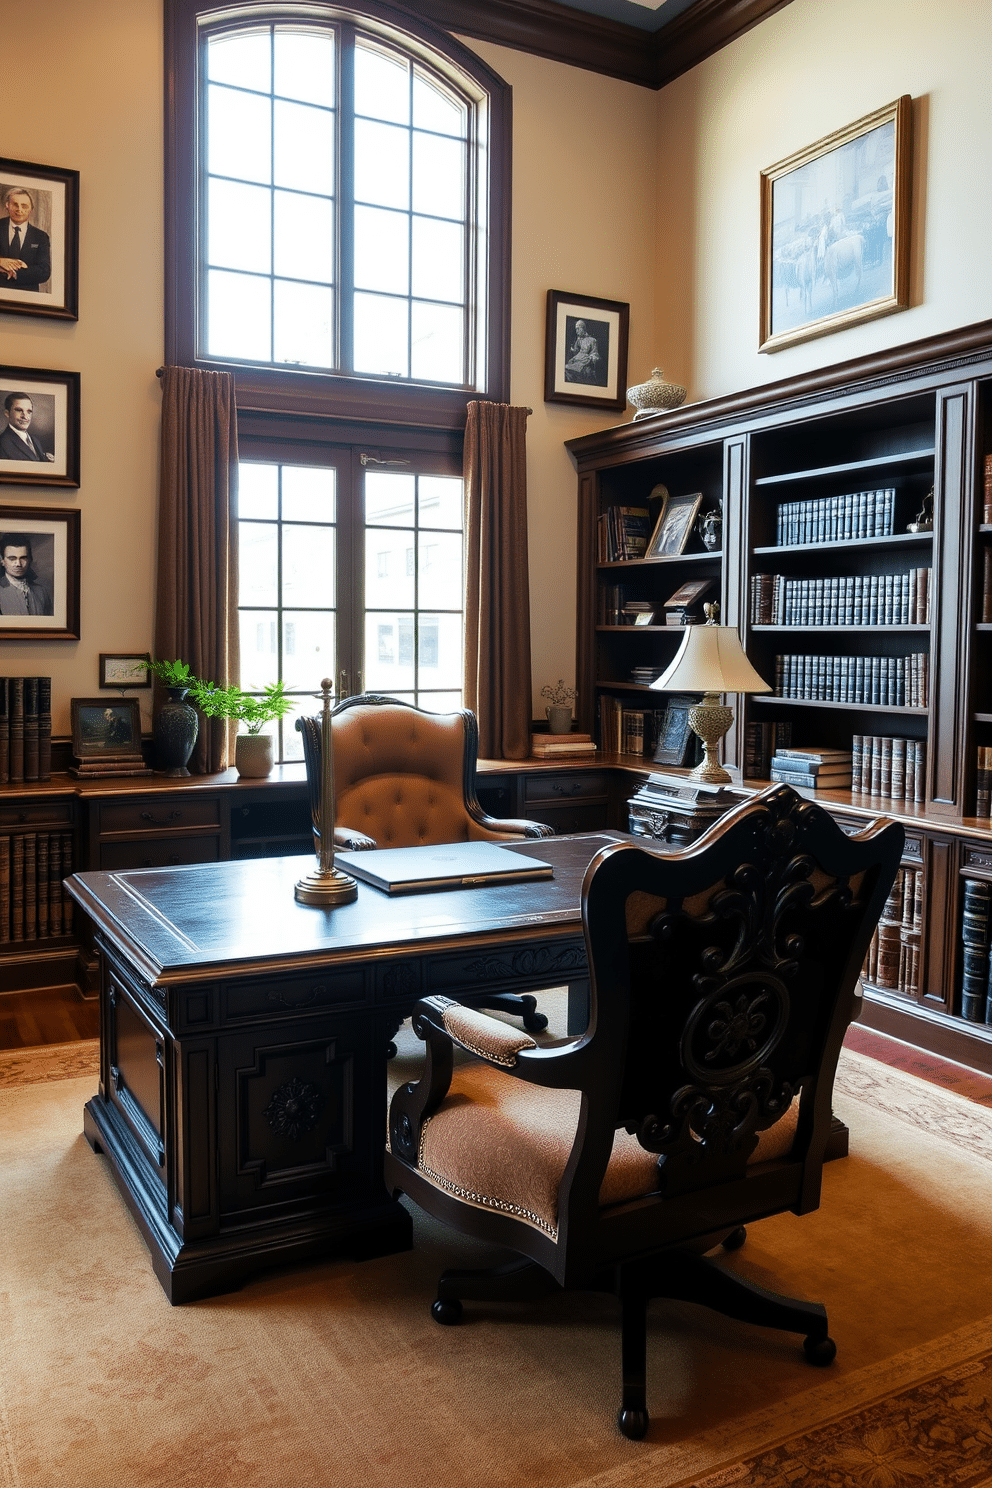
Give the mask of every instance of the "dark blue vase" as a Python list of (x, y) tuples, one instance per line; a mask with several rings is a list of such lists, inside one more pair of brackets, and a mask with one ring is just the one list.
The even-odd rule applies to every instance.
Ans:
[(167, 688), (168, 700), (161, 705), (153, 725), (153, 735), (156, 753), (156, 767), (159, 772), (171, 777), (186, 777), (190, 775), (187, 764), (198, 735), (198, 716), (195, 709), (185, 701), (188, 688)]

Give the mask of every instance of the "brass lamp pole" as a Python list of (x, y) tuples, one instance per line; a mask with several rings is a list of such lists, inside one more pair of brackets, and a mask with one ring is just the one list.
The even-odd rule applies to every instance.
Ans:
[(353, 878), (334, 867), (334, 843), (333, 838), (335, 815), (333, 780), (333, 752), (331, 710), (332, 680), (325, 677), (322, 681), (320, 815), (320, 845), (317, 867), (298, 881), (295, 887), (295, 898), (302, 903), (312, 905), (335, 905), (350, 902), (358, 896), (357, 883)]

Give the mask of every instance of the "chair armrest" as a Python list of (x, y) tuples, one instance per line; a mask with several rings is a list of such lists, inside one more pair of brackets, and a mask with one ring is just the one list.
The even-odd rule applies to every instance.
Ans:
[(495, 818), (484, 812), (477, 802), (467, 801), (466, 807), (470, 816), (478, 825), (495, 834), (505, 837), (519, 837), (529, 839), (539, 839), (552, 837), (556, 835), (554, 828), (546, 824), (525, 819)]
[(358, 851), (375, 849), (378, 845), (374, 839), (358, 831), (345, 827), (337, 826), (334, 830), (333, 839), (335, 847)]

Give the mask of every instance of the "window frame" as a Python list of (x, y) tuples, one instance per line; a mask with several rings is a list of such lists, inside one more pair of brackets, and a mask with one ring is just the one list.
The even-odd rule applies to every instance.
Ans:
[[(323, 0), (307, 4), (280, 4), (267, 0), (242, 0), (236, 4), (211, 4), (204, 0), (165, 0), (166, 119), (165, 124), (165, 347), (167, 363), (234, 373), (238, 409), (350, 419), (373, 417), (391, 424), (463, 429), (467, 402), (479, 398), (506, 403), (509, 397), (511, 89), (487, 65), (448, 34), (381, 0), (356, 0), (346, 5)], [(485, 95), (488, 109), (489, 188), (486, 211), (486, 304), (477, 308), (476, 321), (486, 335), (485, 363), (474, 387), (453, 389), (409, 382), (302, 369), (247, 365), (196, 356), (197, 256), (189, 250), (198, 240), (201, 137), (199, 128), (198, 59), (203, 26), (295, 20), (342, 19), (404, 48), (443, 74), (459, 68)]]

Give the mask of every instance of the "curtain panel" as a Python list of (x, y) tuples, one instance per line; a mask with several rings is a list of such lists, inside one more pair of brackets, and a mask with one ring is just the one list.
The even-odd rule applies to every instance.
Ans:
[[(238, 562), (236, 507), (238, 456), (234, 380), (230, 374), (167, 366), (161, 375), (163, 392), (155, 641), (157, 659), (184, 659), (196, 676), (226, 686), (239, 680)], [(193, 773), (213, 773), (232, 764), (237, 723), (203, 718), (189, 767)]]
[(527, 525), (526, 432), (528, 409), (474, 400), (468, 404), (464, 446), (466, 524), (464, 697), (478, 718), (480, 758), (520, 760), (529, 756), (531, 747), (531, 654)]

